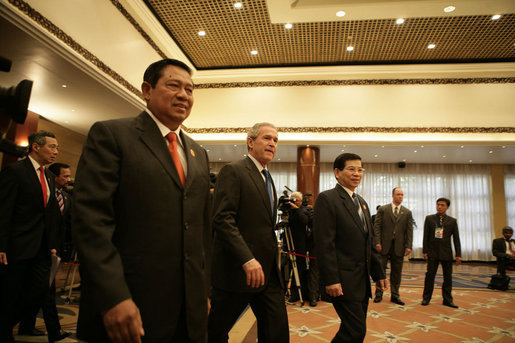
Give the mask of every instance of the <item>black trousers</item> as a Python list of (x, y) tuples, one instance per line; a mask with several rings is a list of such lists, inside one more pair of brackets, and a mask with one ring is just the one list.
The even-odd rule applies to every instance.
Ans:
[(442, 287), (442, 293), (443, 301), (448, 303), (453, 302), (452, 291), (452, 260), (441, 260), (434, 258), (428, 258), (427, 270), (424, 283), (423, 299), (429, 301), (431, 300), (432, 295), (434, 287), (434, 281), (437, 270), (440, 263), (442, 266), (444, 281)]
[(497, 257), (497, 272), (501, 275), (506, 275), (506, 269), (515, 270), (515, 259), (514, 259), (507, 257)]
[[(42, 310), (44, 321), (48, 335), (50, 340), (56, 337), (60, 334), (61, 327), (56, 306), (56, 295), (55, 280), (44, 297), (41, 308)], [(35, 313), (26, 313), (23, 317), (20, 324), (19, 331), (27, 331), (32, 329), (35, 327), (36, 319), (37, 312)]]
[(256, 317), (258, 329), (258, 341), (261, 343), (285, 343), (289, 342), (289, 330), (287, 314), (284, 299), (284, 293), (277, 277), (276, 273), (272, 272), (271, 277), (265, 289), (259, 292), (248, 292), (244, 293), (230, 292), (215, 288), (212, 290), (211, 305), (211, 309), (208, 322), (208, 343), (224, 343), (228, 342), (228, 334), (231, 329), (244, 310), (249, 304)]
[[(385, 255), (381, 255), (381, 261), (383, 269), (386, 276), (386, 268), (388, 259), (390, 259), (390, 267), (391, 265), (390, 274), (391, 298), (399, 298), (400, 296), (399, 291), (401, 280), (404, 256), (396, 256), (394, 250), (394, 241), (392, 241), (389, 252)], [(383, 295), (383, 292), (377, 288), (376, 289), (375, 294), (381, 296)]]
[(364, 341), (366, 334), (366, 321), (369, 299), (367, 298), (360, 302), (343, 301), (340, 296), (332, 299), (333, 306), (335, 309), (341, 321), (339, 330), (331, 342), (334, 343), (360, 343)]
[(13, 328), (22, 318), (27, 313), (37, 313), (43, 302), (43, 298), (48, 291), (49, 287), (50, 263), (50, 255), (48, 251), (41, 251), (39, 255), (32, 259), (20, 261), (9, 261), (6, 272), (2, 281), (2, 290), (0, 295), (2, 298), (0, 312), (0, 338), (11, 337)]

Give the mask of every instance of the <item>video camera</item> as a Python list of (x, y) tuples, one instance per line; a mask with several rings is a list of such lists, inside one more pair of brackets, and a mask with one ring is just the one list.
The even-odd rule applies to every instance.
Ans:
[[(26, 153), (27, 149), (16, 144), (4, 138), (13, 122), (20, 124), (24, 124), (27, 114), (28, 103), (30, 99), (33, 81), (27, 80), (23, 80), (17, 84), (19, 85), (8, 88), (0, 86), (0, 152), (12, 155), (19, 157), (23, 157)], [(9, 72), (12, 64), (10, 60), (0, 57), (0, 71)]]

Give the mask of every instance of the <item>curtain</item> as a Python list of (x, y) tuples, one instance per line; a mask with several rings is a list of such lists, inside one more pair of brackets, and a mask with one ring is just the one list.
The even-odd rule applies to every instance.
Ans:
[(508, 225), (515, 229), (515, 165), (506, 165), (505, 168), (505, 193), (507, 213)]

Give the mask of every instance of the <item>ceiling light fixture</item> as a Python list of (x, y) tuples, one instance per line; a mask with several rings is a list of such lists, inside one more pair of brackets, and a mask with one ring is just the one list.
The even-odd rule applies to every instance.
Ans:
[(426, 47), (429, 49), (433, 49), (437, 46), (434, 44), (430, 44)]
[(199, 31), (198, 34), (200, 36), (205, 36), (206, 34), (206, 32), (204, 31)]
[(354, 47), (353, 46), (349, 46), (345, 49), (348, 51), (353, 51), (354, 49)]
[(379, 156), (377, 154), (373, 156), (376, 158)]
[(446, 158), (446, 155), (443, 155), (442, 158)]
[(234, 7), (237, 8), (242, 8), (243, 4), (240, 2), (236, 2), (235, 4), (234, 2)]
[(251, 53), (253, 55), (257, 55), (258, 53), (258, 51), (256, 50), (252, 50)]
[(339, 17), (344, 17), (346, 14), (346, 12), (342, 11), (338, 11), (337, 13), (336, 11), (336, 16)]
[(419, 151), (415, 150), (414, 149), (414, 153), (417, 153)]
[(283, 26), (287, 29), (290, 29), (294, 26), (290, 23), (288, 23)]
[(457, 8), (454, 6), (448, 6), (444, 8), (444, 12), (448, 13), (452, 12)]
[(405, 21), (405, 19), (401, 18), (400, 18), (396, 20), (396, 24), (403, 24)]
[(493, 151), (491, 150), (490, 149), (489, 154), (493, 154)]
[(497, 20), (502, 17), (500, 16), (502, 15), (497, 14), (495, 16), (494, 14), (491, 18), (491, 20)]
[(67, 86), (68, 85), (64, 84), (63, 83), (62, 88), (67, 88)]

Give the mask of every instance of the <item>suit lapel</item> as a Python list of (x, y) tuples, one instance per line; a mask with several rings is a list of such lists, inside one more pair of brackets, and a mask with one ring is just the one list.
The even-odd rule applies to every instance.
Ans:
[(38, 174), (35, 169), (35, 167), (32, 163), (28, 156), (27, 158), (26, 156), (25, 160), (25, 165), (28, 176), (29, 182), (37, 189), (40, 196), (41, 201), (40, 202), (43, 207), (44, 207), (43, 198), (43, 193), (41, 183), (39, 179)]
[(204, 152), (199, 149), (198, 145), (192, 143), (195, 142), (186, 134), (181, 131), (181, 137), (187, 162), (187, 170), (186, 183), (185, 188), (189, 187), (195, 178), (195, 173), (202, 170), (198, 165), (200, 160), (198, 159), (204, 157)]
[[(252, 160), (248, 156), (245, 160), (247, 169), (249, 170), (249, 174), (258, 191), (263, 202), (267, 209), (270, 214), (271, 218), (273, 218), (272, 209), (271, 210), (270, 200), (266, 186), (266, 185), (262, 178), (261, 174)], [(275, 192), (275, 187), (272, 179), (272, 187)], [(275, 194), (274, 199), (275, 201)]]
[(140, 133), (140, 140), (148, 147), (150, 151), (162, 165), (164, 169), (178, 186), (181, 188), (183, 187), (177, 172), (170, 153), (165, 143), (164, 138), (155, 123), (145, 111), (136, 118), (136, 128)]
[(354, 202), (345, 189), (339, 185), (336, 185), (337, 192), (338, 192), (343, 201), (343, 203), (349, 213), (358, 227), (361, 228), (361, 231), (364, 232), (363, 223), (361, 219), (354, 203)]

